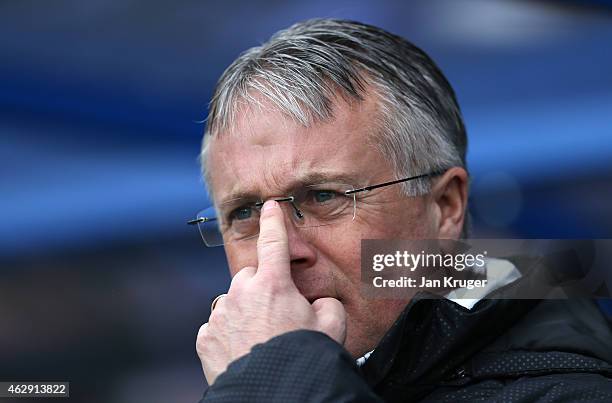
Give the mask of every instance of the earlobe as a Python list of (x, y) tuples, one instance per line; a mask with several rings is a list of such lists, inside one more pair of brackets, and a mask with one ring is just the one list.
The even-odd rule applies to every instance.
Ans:
[(433, 186), (432, 195), (437, 206), (439, 217), (437, 232), (440, 239), (458, 239), (461, 235), (467, 207), (468, 183), (468, 175), (464, 168), (458, 167), (454, 167), (445, 172)]

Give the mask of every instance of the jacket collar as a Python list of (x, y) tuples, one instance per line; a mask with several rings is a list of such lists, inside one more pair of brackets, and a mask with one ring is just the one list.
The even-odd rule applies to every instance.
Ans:
[(385, 390), (389, 384), (416, 385), (432, 385), (450, 376), (457, 367), (504, 333), (536, 305), (541, 301), (534, 299), (512, 299), (517, 292), (527, 293), (537, 284), (541, 284), (540, 277), (545, 271), (537, 270), (539, 263), (531, 261), (527, 265), (525, 260), (515, 259), (523, 268), (527, 267), (520, 279), (496, 290), (489, 294), (470, 309), (464, 307), (443, 297), (427, 292), (420, 292), (413, 298), (380, 342), (361, 370), (368, 383), (377, 390)]

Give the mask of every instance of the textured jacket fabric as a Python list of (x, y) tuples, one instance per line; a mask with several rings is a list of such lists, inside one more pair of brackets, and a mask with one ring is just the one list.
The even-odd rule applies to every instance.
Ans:
[(323, 333), (303, 330), (286, 333), (254, 347), (250, 353), (232, 363), (228, 368), (205, 393), (201, 402), (498, 402), (612, 402), (612, 332), (610, 324), (592, 299), (513, 299), (517, 292), (526, 293), (542, 270), (528, 271), (517, 281), (493, 292), (469, 310), (450, 300), (422, 292), (411, 301), (362, 367), (358, 367), (345, 349)]

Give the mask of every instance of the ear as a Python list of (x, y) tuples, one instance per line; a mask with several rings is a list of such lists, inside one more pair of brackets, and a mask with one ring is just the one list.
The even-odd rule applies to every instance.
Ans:
[(435, 210), (435, 213), (439, 218), (436, 228), (438, 239), (460, 239), (463, 228), (467, 206), (469, 178), (466, 170), (460, 167), (453, 167), (447, 171), (433, 183), (430, 195), (432, 199), (432, 206)]

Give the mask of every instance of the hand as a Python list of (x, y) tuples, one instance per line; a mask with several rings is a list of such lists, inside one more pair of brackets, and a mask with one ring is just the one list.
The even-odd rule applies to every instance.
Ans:
[(344, 308), (338, 300), (333, 298), (321, 298), (310, 304), (306, 298), (300, 294), (292, 279), (291, 273), (287, 234), (282, 210), (276, 201), (271, 200), (264, 204), (260, 219), (260, 231), (257, 245), (258, 267), (245, 267), (233, 277), (227, 296), (219, 300), (207, 323), (200, 327), (197, 338), (196, 347), (208, 384), (212, 385), (219, 374), (225, 371), (230, 363), (248, 353), (254, 345), (265, 342), (278, 335), (297, 329), (307, 329), (321, 331), (342, 345), (346, 336), (346, 317)]

